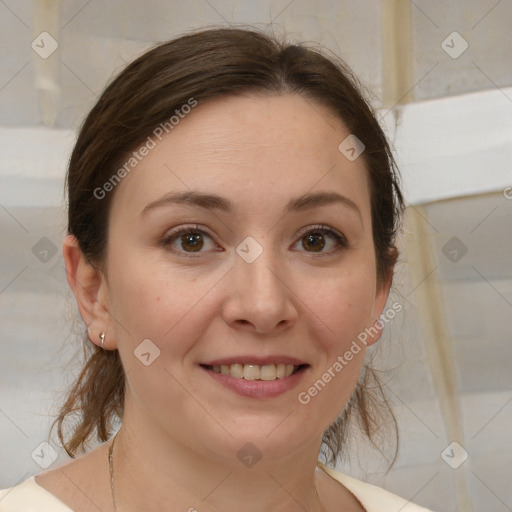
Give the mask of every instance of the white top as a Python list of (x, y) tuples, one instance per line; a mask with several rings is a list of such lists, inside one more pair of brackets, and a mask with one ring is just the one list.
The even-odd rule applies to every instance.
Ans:
[[(430, 512), (426, 509), (418, 506), (381, 488), (358, 480), (333, 470), (318, 461), (318, 466), (322, 468), (326, 473), (346, 487), (361, 503), (367, 512)], [(34, 475), (17, 486), (0, 491), (0, 512), (74, 512), (52, 494), (36, 483)]]

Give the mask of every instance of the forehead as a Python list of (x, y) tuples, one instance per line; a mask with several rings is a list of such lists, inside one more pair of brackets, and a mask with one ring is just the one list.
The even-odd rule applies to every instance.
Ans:
[(289, 198), (318, 190), (333, 190), (351, 198), (362, 210), (370, 207), (366, 168), (362, 157), (350, 162), (337, 148), (350, 134), (343, 122), (324, 106), (296, 95), (228, 97), (198, 105), (187, 115), (183, 117), (161, 141), (153, 137), (156, 144), (117, 187), (112, 214), (117, 206), (130, 205), (130, 210), (139, 213), (150, 202), (171, 191), (199, 190), (229, 197), (239, 211), (265, 208), (288, 202)]

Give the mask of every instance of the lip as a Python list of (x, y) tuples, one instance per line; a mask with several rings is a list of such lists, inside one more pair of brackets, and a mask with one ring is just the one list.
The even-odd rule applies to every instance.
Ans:
[[(276, 397), (298, 386), (298, 385), (310, 368), (310, 366), (305, 366), (292, 375), (271, 381), (257, 380), (248, 380), (241, 378), (237, 378), (219, 373), (207, 368), (203, 364), (199, 367), (208, 374), (214, 380), (228, 389), (244, 397), (259, 398), (271, 398)], [(234, 363), (226, 363), (229, 364), (234, 364), (241, 359), (237, 358)], [(286, 364), (297, 364), (291, 362)], [(221, 361), (228, 361), (228, 358)]]

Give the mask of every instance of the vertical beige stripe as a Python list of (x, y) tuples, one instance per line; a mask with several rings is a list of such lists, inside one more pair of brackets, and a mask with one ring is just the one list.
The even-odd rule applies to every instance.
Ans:
[(413, 39), (411, 33), (411, 9), (409, 0), (383, 0), (382, 5), (382, 44), (383, 106), (392, 107), (400, 103), (408, 103), (414, 100), (412, 64), (413, 60)]
[[(38, 104), (42, 122), (47, 126), (55, 126), (60, 95), (59, 76), (60, 48), (56, 49), (49, 57), (45, 58), (33, 51), (32, 56), (34, 71), (34, 85), (38, 95)], [(60, 46), (61, 0), (34, 0), (33, 5), (33, 37), (38, 39), (37, 43), (45, 49), (49, 47), (49, 41), (39, 34), (47, 32)]]
[[(425, 278), (437, 265), (433, 253), (434, 241), (425, 227), (426, 210), (423, 206), (407, 207), (405, 218), (406, 234), (405, 240), (407, 257), (413, 283), (421, 283), (414, 293), (419, 312), (422, 331), (425, 342), (425, 348), (434, 386), (436, 391), (448, 439), (447, 445), (454, 441), (465, 447), (464, 433), (460, 406), (452, 341), (446, 324), (444, 304), (439, 282), (434, 271), (426, 280)], [(474, 512), (468, 485), (468, 462), (454, 470), (457, 504), (457, 511)]]
[[(452, 343), (447, 327), (440, 286), (435, 272), (415, 290), (427, 357), (431, 373), (441, 410), (449, 443), (455, 441), (465, 446)], [(412, 29), (411, 4), (410, 0), (384, 0), (382, 4), (382, 43), (383, 53), (382, 59), (383, 79), (383, 107), (390, 107), (414, 101), (414, 81), (412, 68), (414, 56)], [(427, 213), (423, 207), (407, 208), (405, 219), (406, 235), (405, 239), (407, 258), (410, 262), (410, 270), (413, 282), (420, 283), (436, 265), (433, 252), (434, 242), (419, 214), (427, 219)], [(454, 470), (457, 509), (467, 512), (473, 512), (474, 508), (471, 501), (468, 484), (468, 463)]]

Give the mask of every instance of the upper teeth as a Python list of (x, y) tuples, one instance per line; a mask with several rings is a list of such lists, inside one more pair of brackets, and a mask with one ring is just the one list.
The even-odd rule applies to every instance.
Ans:
[(212, 367), (215, 372), (224, 374), (236, 378), (243, 378), (247, 380), (264, 380), (268, 381), (290, 376), (297, 367), (291, 364), (274, 364), (259, 366), (261, 365), (247, 364), (233, 364), (231, 365), (215, 365)]

